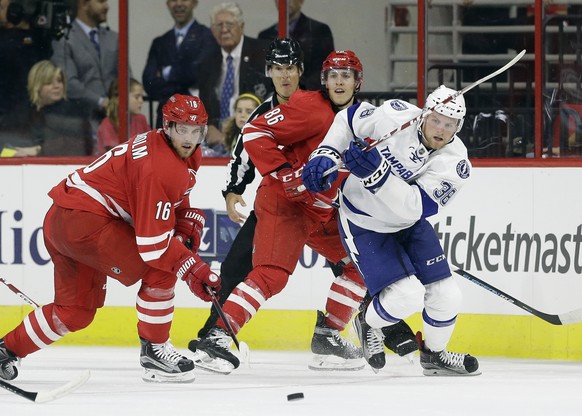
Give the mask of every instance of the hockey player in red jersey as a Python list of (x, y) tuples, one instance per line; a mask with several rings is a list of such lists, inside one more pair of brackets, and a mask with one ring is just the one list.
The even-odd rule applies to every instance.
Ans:
[[(324, 61), (321, 75), (323, 91), (295, 91), (286, 104), (281, 104), (246, 124), (243, 130), (244, 146), (263, 178), (255, 199), (257, 222), (254, 241), (253, 269), (242, 283), (238, 284), (224, 304), (224, 312), (235, 332), (239, 331), (254, 315), (266, 300), (283, 290), (295, 268), (303, 248), (306, 244), (333, 263), (338, 263), (347, 256), (337, 230), (336, 210), (316, 199), (304, 187), (301, 180), (301, 171), (310, 154), (321, 142), (337, 111), (350, 106), (363, 81), (362, 64), (352, 51), (334, 51)], [(334, 280), (326, 305), (327, 315), (321, 315), (316, 327), (316, 335), (343, 343), (349, 354), (347, 358), (356, 362), (354, 369), (362, 367), (360, 350), (338, 335), (344, 329), (366, 293), (364, 284), (353, 265), (347, 264), (342, 275)], [(229, 350), (230, 339), (220, 319), (215, 327), (197, 343), (195, 365), (216, 372), (229, 373), (240, 364), (238, 360)], [(325, 192), (328, 197), (335, 197), (337, 186)]]
[[(194, 380), (194, 363), (177, 352), (168, 339), (173, 317), (174, 289), (178, 278), (185, 281), (196, 295), (205, 300), (210, 300), (204, 285), (218, 289), (221, 279), (196, 255), (204, 219), (202, 212), (190, 206), (189, 195), (196, 181), (196, 175), (201, 159), (200, 145), (206, 134), (208, 117), (200, 98), (176, 94), (163, 106), (163, 128), (138, 135), (112, 149), (87, 166), (76, 170), (48, 193), (54, 202), (43, 221), (45, 245), (54, 264), (54, 301), (33, 311), (13, 330), (0, 339), (0, 378), (11, 380), (17, 376), (16, 364), (18, 360), (58, 340), (68, 333), (83, 329), (91, 323), (98, 308), (103, 307), (106, 291), (106, 279), (108, 275), (128, 287), (141, 281), (137, 296), (138, 333), (141, 343), (140, 365), (144, 368), (143, 380), (159, 382), (189, 382)], [(187, 240), (193, 243), (191, 250), (183, 242)]]

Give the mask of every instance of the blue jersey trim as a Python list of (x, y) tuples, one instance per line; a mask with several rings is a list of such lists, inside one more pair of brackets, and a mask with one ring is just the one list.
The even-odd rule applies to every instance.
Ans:
[(347, 118), (349, 127), (353, 135), (355, 136), (353, 126), (353, 118), (356, 111), (359, 107), (361, 103), (357, 103), (347, 108)]
[(357, 208), (346, 198), (344, 194), (342, 194), (342, 203), (351, 211), (356, 214), (362, 215), (364, 216), (371, 217), (371, 215), (367, 213), (362, 211)]
[(422, 207), (422, 211), (421, 218), (425, 218), (429, 217), (438, 213), (439, 206), (421, 187), (416, 184), (412, 184), (419, 189), (421, 197)]

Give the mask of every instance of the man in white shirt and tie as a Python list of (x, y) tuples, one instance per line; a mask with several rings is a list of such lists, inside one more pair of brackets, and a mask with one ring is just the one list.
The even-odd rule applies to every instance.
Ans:
[(239, 95), (245, 93), (251, 93), (264, 100), (272, 90), (271, 81), (265, 76), (264, 63), (268, 42), (249, 37), (244, 35), (244, 20), (242, 11), (239, 4), (232, 2), (218, 4), (210, 12), (212, 34), (220, 46), (220, 51), (216, 51), (201, 63), (200, 84), (200, 98), (204, 103), (209, 116), (209, 129), (206, 141), (210, 147), (222, 142), (224, 136), (221, 131), (221, 126), (225, 119), (232, 116), (234, 103)]

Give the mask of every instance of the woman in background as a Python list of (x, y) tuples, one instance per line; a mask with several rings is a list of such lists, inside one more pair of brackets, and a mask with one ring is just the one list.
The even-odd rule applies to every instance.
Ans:
[[(118, 83), (115, 79), (112, 83), (109, 90), (109, 101), (106, 112), (106, 116), (99, 125), (97, 132), (97, 153), (99, 156), (115, 146), (120, 143), (119, 132), (119, 100)], [(151, 130), (146, 118), (141, 112), (144, 101), (144, 89), (142, 84), (131, 77), (129, 87), (129, 100), (128, 104), (130, 116), (130, 132), (129, 137)]]
[(229, 155), (230, 154), (243, 127), (252, 113), (261, 103), (260, 99), (255, 95), (248, 93), (244, 93), (239, 96), (235, 102), (234, 107), (234, 116), (226, 120), (224, 126), (224, 133), (225, 135), (224, 146)]
[(66, 99), (66, 78), (62, 69), (58, 67), (48, 60), (42, 60), (33, 65), (28, 75), (27, 86), (30, 101), (32, 106), (30, 110), (27, 138), (30, 145), (19, 147), (14, 145), (15, 156), (62, 156), (91, 155), (92, 141), (88, 113), (78, 102)]

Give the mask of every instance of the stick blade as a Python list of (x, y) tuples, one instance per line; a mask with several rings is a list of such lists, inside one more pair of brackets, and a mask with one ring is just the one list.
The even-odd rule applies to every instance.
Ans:
[(566, 313), (558, 314), (558, 316), (562, 324), (571, 324), (578, 323), (582, 322), (582, 308), (580, 308)]
[(59, 387), (49, 391), (44, 391), (38, 392), (34, 401), (36, 403), (44, 403), (52, 401), (67, 395), (71, 393), (87, 382), (90, 377), (90, 370), (83, 370), (77, 377), (65, 384)]

